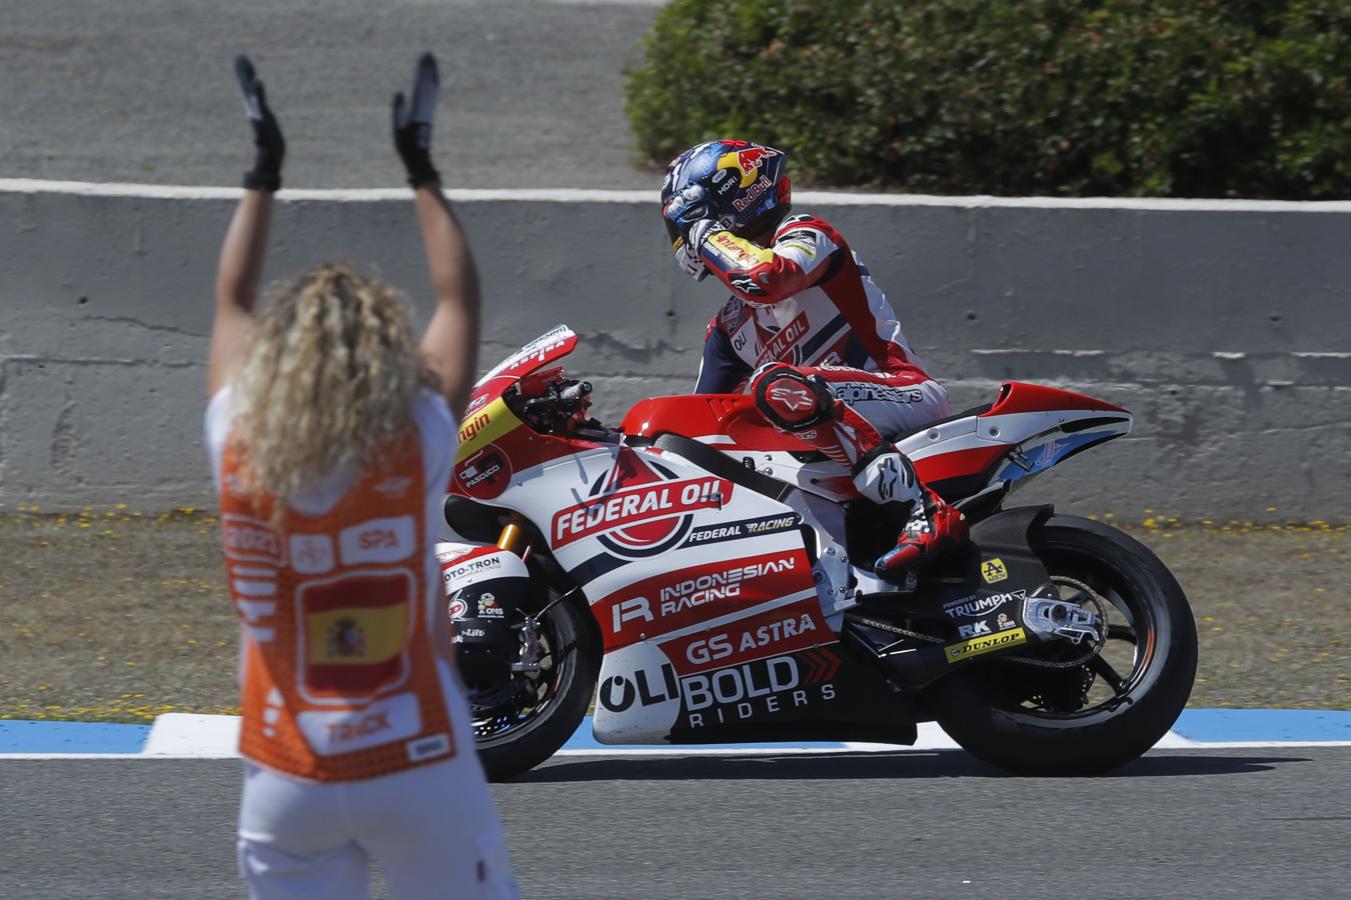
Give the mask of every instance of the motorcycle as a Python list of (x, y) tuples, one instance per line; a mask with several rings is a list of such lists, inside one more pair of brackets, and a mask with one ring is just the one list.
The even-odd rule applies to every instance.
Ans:
[(491, 779), (509, 778), (548, 759), (578, 728), (594, 695), (593, 733), (600, 742), (689, 744), (813, 740), (914, 744), (920, 722), (936, 721), (965, 751), (1021, 775), (1085, 775), (1113, 769), (1142, 755), (1168, 731), (1191, 693), (1197, 658), (1195, 623), (1183, 590), (1158, 558), (1133, 538), (1100, 522), (1055, 512), (1050, 505), (1005, 507), (1011, 494), (1058, 463), (1131, 430), (1132, 414), (1119, 406), (1076, 393), (1024, 383), (1004, 383), (993, 401), (893, 438), (931, 488), (960, 509), (971, 524), (969, 544), (898, 584), (874, 575), (868, 563), (894, 544), (898, 523), (855, 491), (848, 471), (768, 425), (747, 395), (692, 395), (642, 399), (612, 429), (589, 417), (592, 386), (554, 365), (574, 349), (579, 338), (560, 324), (504, 361), (476, 384), (462, 426), (445, 519), (461, 540), (437, 545), (460, 671), (469, 691), (479, 754)]

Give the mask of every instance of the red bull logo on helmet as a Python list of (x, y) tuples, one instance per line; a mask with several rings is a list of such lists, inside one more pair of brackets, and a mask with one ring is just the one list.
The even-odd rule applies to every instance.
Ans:
[(740, 173), (740, 188), (747, 188), (754, 183), (760, 170), (763, 160), (779, 155), (778, 151), (757, 145), (750, 145), (744, 149), (733, 151), (725, 154), (718, 160), (717, 169), (727, 169), (736, 168)]

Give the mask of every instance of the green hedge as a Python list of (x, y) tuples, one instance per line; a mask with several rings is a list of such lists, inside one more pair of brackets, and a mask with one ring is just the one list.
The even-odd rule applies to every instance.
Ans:
[(918, 192), (1059, 195), (1128, 195), (1340, 199), (1351, 195), (1351, 0), (1318, 3), (1263, 0), (675, 0), (659, 13), (641, 64), (628, 73), (627, 108), (643, 158), (662, 165), (687, 145), (713, 137), (740, 137), (788, 149), (795, 178), (820, 184), (882, 186)]

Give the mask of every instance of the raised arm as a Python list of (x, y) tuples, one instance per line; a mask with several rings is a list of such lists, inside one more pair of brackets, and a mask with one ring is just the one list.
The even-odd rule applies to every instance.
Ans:
[(243, 349), (252, 326), (252, 313), (257, 301), (270, 225), (274, 192), (279, 189), (281, 167), (285, 151), (285, 144), (277, 121), (267, 104), (263, 84), (259, 81), (248, 57), (241, 55), (235, 59), (235, 69), (244, 97), (245, 109), (253, 130), (256, 153), (255, 164), (244, 176), (245, 193), (236, 209), (221, 249), (216, 282), (216, 309), (211, 340), (208, 373), (208, 395), (212, 396), (234, 377), (242, 363)]
[(457, 420), (462, 416), (475, 380), (480, 323), (480, 293), (477, 273), (466, 238), (440, 186), (440, 177), (430, 158), (432, 126), (440, 81), (434, 56), (425, 52), (418, 61), (411, 103), (399, 92), (393, 101), (394, 143), (408, 173), (409, 184), (414, 188), (416, 206), (437, 305), (420, 345), (427, 365), (435, 373), (451, 411)]

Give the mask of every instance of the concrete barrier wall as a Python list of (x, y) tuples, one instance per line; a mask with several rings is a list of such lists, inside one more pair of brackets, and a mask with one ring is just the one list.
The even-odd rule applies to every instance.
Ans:
[[(1075, 459), (1027, 491), (1083, 513), (1281, 520), (1345, 520), (1351, 495), (1351, 204), (1023, 201), (802, 194), (797, 205), (836, 222), (889, 293), (913, 342), (960, 407), (989, 400), (1003, 379), (1035, 381), (1083, 391), (1125, 405), (1139, 416), (1133, 436)], [(210, 486), (200, 438), (215, 256), (237, 193), (227, 189), (177, 189), (0, 182), (0, 509), (33, 502), (48, 510), (125, 503), (145, 511), (210, 503)], [(484, 367), (556, 322), (568, 322), (584, 339), (569, 368), (596, 383), (598, 413), (612, 420), (641, 395), (686, 391), (692, 384), (705, 324), (723, 297), (716, 284), (689, 282), (670, 262), (655, 204), (646, 194), (462, 192), (458, 205), (480, 262), (485, 290)], [(282, 194), (266, 278), (280, 278), (326, 258), (346, 260), (402, 286), (425, 319), (430, 292), (411, 204), (401, 191)]]

